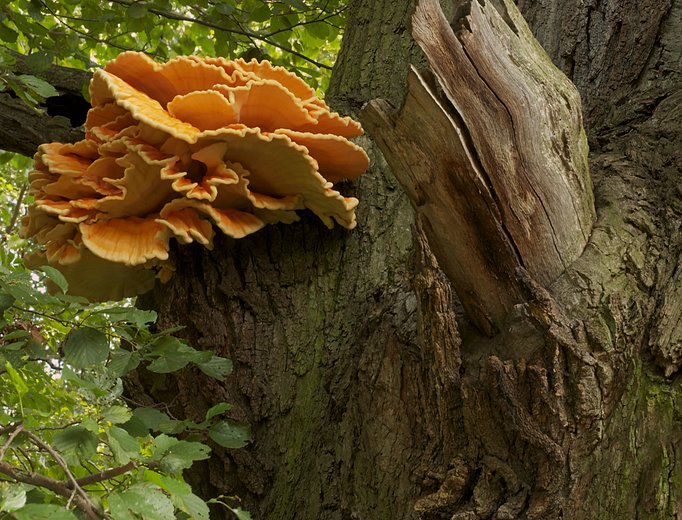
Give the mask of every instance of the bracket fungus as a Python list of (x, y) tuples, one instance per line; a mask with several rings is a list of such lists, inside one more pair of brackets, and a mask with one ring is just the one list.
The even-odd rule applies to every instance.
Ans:
[(184, 244), (196, 241), (211, 249), (215, 228), (234, 239), (245, 237), (269, 224), (297, 222), (297, 210), (309, 209), (331, 228), (336, 223), (349, 229), (355, 228), (357, 199), (344, 197), (334, 189), (334, 183), (359, 177), (370, 163), (364, 150), (348, 139), (363, 134), (359, 123), (332, 111), (301, 78), (268, 62), (182, 56), (160, 65), (142, 53), (125, 52), (94, 73), (90, 86), (91, 107), (85, 123), (86, 139), (73, 144), (52, 143), (40, 145), (35, 157), (35, 168), (28, 177), (34, 200), (22, 222), (22, 236), (33, 238), (40, 248), (26, 256), (28, 266), (53, 265), (67, 277), (70, 292), (97, 301), (118, 299), (148, 291), (156, 278), (166, 281), (172, 274), (168, 251), (171, 237)]

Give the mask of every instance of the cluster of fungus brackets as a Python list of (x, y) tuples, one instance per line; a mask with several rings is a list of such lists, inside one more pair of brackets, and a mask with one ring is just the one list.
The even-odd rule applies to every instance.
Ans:
[(195, 241), (211, 248), (215, 226), (229, 237), (242, 238), (272, 223), (289, 223), (299, 220), (296, 211), (307, 207), (331, 228), (335, 222), (351, 230), (355, 225), (356, 198), (344, 198), (332, 185), (344, 179), (353, 180), (366, 170), (369, 160), (362, 148), (348, 140), (363, 133), (360, 124), (331, 110), (299, 76), (265, 62), (182, 56), (160, 65), (142, 53), (126, 52), (95, 73), (90, 85), (92, 108), (87, 115), (85, 139), (74, 144), (52, 143), (40, 145), (29, 181), (35, 199), (22, 223), (22, 236), (33, 238), (41, 248), (27, 256), (26, 263), (32, 267), (48, 264), (58, 268), (69, 282), (69, 292), (96, 301), (118, 299), (148, 291), (157, 277), (164, 281), (173, 273), (167, 250), (171, 236), (183, 245)]

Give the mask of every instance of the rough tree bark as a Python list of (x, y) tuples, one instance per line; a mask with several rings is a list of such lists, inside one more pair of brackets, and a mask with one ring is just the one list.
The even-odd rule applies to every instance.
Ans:
[[(527, 268), (504, 273), (516, 291), (510, 309), (483, 335), (456, 287), (440, 268), (447, 256), (420, 222), (418, 200), (429, 196), (401, 186), (369, 136), (362, 139), (374, 163), (371, 172), (343, 191), (361, 199), (356, 231), (327, 230), (311, 217), (293, 226), (272, 227), (240, 241), (220, 240), (213, 252), (183, 246), (176, 254), (176, 277), (145, 300), (158, 309), (164, 325), (183, 325), (193, 343), (234, 359), (236, 370), (221, 386), (190, 370), (173, 379), (140, 374), (137, 397), (170, 402), (177, 413), (199, 419), (214, 402), (232, 401), (236, 418), (250, 422), (254, 440), (246, 450), (215, 450), (215, 456), (190, 476), (202, 493), (239, 494), (258, 519), (455, 519), (562, 518), (566, 519), (679, 518), (682, 514), (682, 464), (679, 460), (682, 350), (681, 191), (682, 151), (682, 0), (520, 0), (517, 4), (554, 63), (574, 82), (580, 92), (590, 148), (589, 163), (597, 214), (585, 247), (557, 274), (542, 280)], [(412, 39), (413, 0), (350, 0), (350, 19), (328, 97), (335, 109), (357, 115), (369, 100), (382, 99), (397, 111), (403, 109), (411, 63), (416, 66), (433, 96), (444, 106), (447, 96), (427, 77), (427, 62)], [(457, 32), (469, 10), (459, 2), (445, 10)], [(480, 8), (496, 7), (506, 20), (503, 1), (473, 0)], [(455, 255), (467, 246), (451, 236), (449, 242)]]
[[(72, 142), (83, 138), (83, 130), (71, 123), (79, 125), (83, 122), (85, 100), (82, 98), (83, 88), (87, 86), (90, 76), (86, 71), (70, 68), (52, 66), (41, 75), (57, 89), (60, 95), (50, 98), (51, 105), (60, 107), (53, 111), (43, 107), (37, 109), (27, 106), (9, 90), (0, 91), (0, 149), (32, 156), (40, 144), (53, 141), (64, 142)], [(15, 73), (30, 74), (33, 73), (25, 64), (21, 55), (13, 53), (16, 58)]]

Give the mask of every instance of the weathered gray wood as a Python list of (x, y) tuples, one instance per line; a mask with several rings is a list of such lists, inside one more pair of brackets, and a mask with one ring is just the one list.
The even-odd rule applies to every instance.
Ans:
[(421, 0), (413, 18), (413, 36), (424, 52), (443, 95), (442, 99), (414, 74), (410, 81), (410, 92), (399, 116), (392, 116), (386, 104), (369, 103), (365, 122), (413, 202), (435, 254), (474, 323), (489, 335), (499, 328), (510, 308), (520, 301), (520, 286), (513, 276), (516, 267), (523, 267), (541, 284), (547, 286), (579, 256), (587, 241), (595, 215), (579, 96), (574, 86), (553, 64), (534, 39), (513, 3), (504, 1), (500, 14), (491, 3), (467, 2), (468, 14), (459, 20), (455, 34), (436, 0)]
[(401, 111), (396, 111), (385, 100), (372, 101), (365, 110), (363, 121), (384, 153), (396, 176), (406, 191), (415, 208), (417, 218), (442, 269), (447, 273), (468, 313), (480, 329), (489, 335), (493, 335), (511, 307), (522, 298), (513, 273), (521, 265), (507, 234), (500, 224), (501, 218), (498, 207), (472, 149), (458, 122), (450, 116), (446, 108), (413, 67), (408, 78), (408, 94)]

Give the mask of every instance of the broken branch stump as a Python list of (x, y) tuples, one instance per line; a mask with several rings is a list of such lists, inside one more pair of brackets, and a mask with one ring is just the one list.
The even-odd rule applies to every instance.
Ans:
[(436, 0), (420, 0), (413, 18), (413, 37), (426, 56), (435, 84), (431, 84), (413, 66), (409, 73), (407, 98), (399, 111), (383, 100), (372, 100), (363, 111), (363, 121), (406, 191), (438, 262), (452, 283), (472, 322), (487, 335), (496, 334), (512, 306), (523, 301), (523, 289), (514, 272), (521, 266), (541, 285), (547, 287), (580, 255), (588, 239), (596, 215), (587, 158), (588, 151), (577, 90), (540, 47), (511, 0), (503, 0), (498, 10), (490, 1), (474, 0), (462, 4), (456, 32), (450, 25)]

